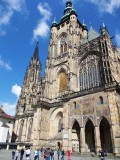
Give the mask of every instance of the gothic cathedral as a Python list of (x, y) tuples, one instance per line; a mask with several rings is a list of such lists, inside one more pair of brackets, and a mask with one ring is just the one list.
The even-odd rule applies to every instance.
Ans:
[(70, 149), (74, 152), (79, 152), (82, 154), (92, 152), (98, 153), (101, 148), (107, 150), (108, 153), (112, 153), (116, 155), (120, 155), (120, 49), (113, 45), (109, 32), (105, 24), (101, 25), (99, 33), (91, 27), (89, 32), (84, 22), (82, 24), (78, 19), (77, 14), (70, 0), (67, 0), (64, 14), (59, 23), (54, 20), (51, 27), (51, 31), (50, 42), (48, 48), (48, 56), (46, 62), (45, 73), (44, 78), (42, 78), (41, 71), (41, 64), (38, 53), (38, 44), (37, 42), (35, 50), (25, 74), (21, 92), (17, 105), (15, 119), (16, 117), (14, 131), (17, 135), (16, 143), (20, 146), (32, 145), (33, 146), (47, 146), (55, 148), (61, 147), (65, 150)]

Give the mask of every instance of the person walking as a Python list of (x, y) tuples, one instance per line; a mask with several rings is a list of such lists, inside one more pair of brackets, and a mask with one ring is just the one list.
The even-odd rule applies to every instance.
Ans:
[(61, 152), (61, 160), (64, 160), (64, 157), (65, 153), (63, 149)]
[(60, 158), (60, 151), (59, 147), (57, 151), (58, 159), (59, 160)]
[(24, 153), (24, 149), (22, 148), (20, 152), (20, 160), (23, 160)]

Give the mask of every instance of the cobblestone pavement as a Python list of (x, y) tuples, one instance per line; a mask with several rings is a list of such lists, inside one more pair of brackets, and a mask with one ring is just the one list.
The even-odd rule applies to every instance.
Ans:
[[(0, 153), (0, 160), (12, 160), (12, 152), (10, 149), (9, 151), (5, 150), (1, 150)], [(96, 157), (84, 156), (76, 155), (72, 155), (71, 158), (71, 160), (100, 160), (100, 158)], [(120, 160), (120, 158), (112, 157), (108, 158), (107, 156), (105, 160)], [(31, 160), (34, 160), (34, 157), (33, 159), (34, 155), (32, 151), (31, 158)], [(57, 156), (55, 152), (55, 155), (54, 160), (57, 160)], [(43, 160), (43, 157), (40, 157), (40, 160)], [(67, 159), (66, 155), (64, 160), (68, 160)], [(23, 160), (26, 160), (24, 156)], [(17, 159), (20, 160), (20, 158)]]

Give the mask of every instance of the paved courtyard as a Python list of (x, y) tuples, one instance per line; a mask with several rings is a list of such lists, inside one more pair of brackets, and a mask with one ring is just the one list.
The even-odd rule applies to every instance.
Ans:
[[(12, 153), (11, 155), (12, 151), (11, 150), (7, 151), (8, 150), (1, 150), (0, 153), (0, 160), (12, 160)], [(99, 160), (101, 159), (97, 157), (83, 156), (75, 155), (73, 156), (72, 154), (71, 159), (72, 160)], [(120, 158), (116, 158), (112, 157), (108, 158), (110, 157), (106, 157), (106, 160), (120, 160)], [(32, 160), (34, 160), (34, 157), (33, 159), (34, 155), (32, 150), (31, 159)], [(55, 152), (55, 155), (54, 160), (57, 160), (57, 156)], [(40, 157), (40, 160), (43, 160), (43, 157)], [(68, 160), (67, 159), (66, 155), (64, 160)], [(25, 158), (25, 156), (23, 160), (27, 160)], [(17, 159), (20, 160), (20, 158)]]

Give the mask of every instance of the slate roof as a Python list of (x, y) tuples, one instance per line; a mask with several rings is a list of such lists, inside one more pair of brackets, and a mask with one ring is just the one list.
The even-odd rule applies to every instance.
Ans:
[(82, 44), (84, 44), (88, 42), (86, 41), (90, 41), (99, 37), (101, 35), (91, 27), (88, 33), (88, 37), (87, 35), (83, 40)]
[(1, 109), (3, 108), (0, 108), (0, 117), (3, 117), (9, 119), (13, 119), (14, 121), (14, 117), (7, 114)]

